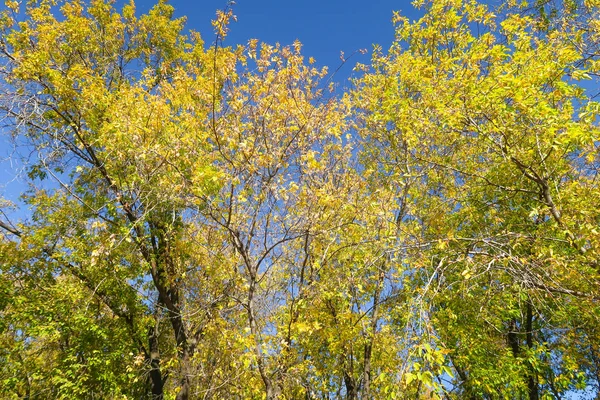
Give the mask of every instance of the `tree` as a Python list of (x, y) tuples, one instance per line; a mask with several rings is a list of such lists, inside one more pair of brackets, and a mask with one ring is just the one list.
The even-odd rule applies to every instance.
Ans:
[[(123, 379), (145, 380), (152, 398), (206, 396), (225, 397), (263, 392), (271, 399), (280, 395), (291, 362), (285, 351), (273, 354), (279, 339), (291, 346), (291, 333), (299, 317), (293, 306), (287, 330), (271, 334), (280, 296), (287, 296), (288, 264), (310, 239), (311, 212), (290, 213), (306, 197), (311, 174), (327, 180), (345, 152), (340, 140), (345, 116), (343, 108), (324, 97), (318, 81), (326, 72), (304, 65), (299, 43), (291, 47), (272, 47), (251, 41), (246, 48), (229, 49), (221, 46), (231, 11), (219, 12), (214, 24), (218, 39), (206, 50), (199, 35), (182, 36), (183, 20), (172, 20), (173, 8), (161, 1), (148, 14), (137, 18), (132, 4), (125, 6), (120, 14), (108, 2), (60, 2), (60, 17), (54, 16), (54, 3), (43, 1), (26, 6), (26, 21), (16, 26), (17, 8), (3, 14), (4, 30), (2, 48), (6, 62), (2, 108), (6, 122), (34, 153), (28, 174), (34, 185), (25, 198), (34, 211), (32, 223), (13, 228), (6, 223), (7, 245), (18, 254), (5, 263), (7, 286), (21, 282), (9, 273), (27, 275), (31, 264), (39, 265), (41, 276), (37, 286), (59, 290), (68, 282), (82, 305), (82, 324), (97, 332), (101, 327), (117, 335), (117, 328), (110, 328), (102, 321), (88, 321), (99, 312), (117, 325), (128, 351), (114, 350), (128, 366)], [(32, 366), (27, 362), (8, 364), (23, 376), (11, 377), (9, 391), (17, 385), (24, 386), (33, 398), (49, 388), (60, 397), (96, 392), (100, 396), (137, 396), (138, 388), (115, 382), (91, 383), (96, 374), (90, 364), (109, 357), (108, 350), (93, 336), (80, 348), (69, 342), (57, 354), (69, 364), (71, 352), (78, 354), (77, 370), (63, 380), (56, 380), (50, 370), (40, 375), (53, 381), (28, 388)], [(10, 329), (9, 334), (19, 331), (25, 336), (17, 345), (39, 349), (44, 338), (36, 333), (37, 325), (54, 332), (61, 330), (44, 321), (27, 321)], [(251, 366), (257, 370), (239, 372), (247, 383), (243, 388), (229, 372)], [(72, 331), (79, 317), (61, 313), (66, 330)], [(100, 302), (94, 314), (87, 305), (91, 300)], [(23, 310), (17, 307), (6, 310), (11, 316)], [(75, 337), (85, 341), (85, 334), (76, 330)], [(44, 301), (61, 304), (53, 295)], [(52, 307), (37, 307), (37, 311), (48, 312)], [(315, 159), (316, 150), (326, 153)]]
[[(183, 277), (188, 273), (197, 286), (204, 281), (186, 271), (189, 267), (198, 275), (203, 254), (195, 249), (192, 254), (185, 244), (195, 232), (184, 219), (186, 208), (204, 206), (193, 199), (216, 192), (218, 185), (216, 172), (211, 170), (206, 130), (197, 128), (214, 110), (224, 77), (232, 70), (235, 56), (231, 50), (216, 47), (208, 52), (197, 34), (188, 39), (181, 35), (183, 20), (172, 20), (172, 7), (161, 1), (146, 15), (136, 18), (133, 4), (125, 6), (119, 15), (109, 3), (94, 0), (87, 8), (82, 2), (60, 2), (60, 18), (54, 16), (55, 2), (42, 1), (26, 6), (27, 20), (16, 26), (16, 3), (6, 3), (13, 9), (3, 13), (2, 51), (4, 56), (2, 106), (5, 123), (14, 127), (14, 134), (34, 151), (28, 170), (33, 182), (53, 181), (53, 185), (34, 186), (24, 198), (33, 210), (33, 222), (10, 230), (12, 245), (28, 253), (6, 263), (8, 284), (21, 285), (19, 278), (11, 279), (8, 270), (26, 271), (38, 264), (42, 281), (35, 283), (44, 289), (47, 283), (61, 291), (67, 281), (82, 302), (101, 301), (96, 310), (116, 324), (127, 347), (136, 349), (119, 355), (128, 368), (148, 377), (153, 398), (163, 398), (165, 391), (176, 390), (178, 399), (189, 398), (191, 361), (210, 314), (223, 296), (223, 288), (190, 287)], [(70, 342), (60, 357), (76, 351), (80, 368), (73, 374), (80, 378), (43, 384), (61, 397), (96, 391), (90, 384), (93, 356), (105, 360), (107, 350), (75, 349)], [(41, 346), (34, 327), (16, 326), (25, 337), (19, 342), (28, 348)], [(112, 383), (117, 392), (98, 391), (99, 397), (114, 395), (128, 386)], [(78, 317), (64, 315), (67, 331)], [(230, 15), (222, 14), (215, 24), (220, 29)], [(89, 329), (108, 328), (104, 321), (96, 321)], [(89, 304), (84, 305), (82, 318), (89, 317)], [(193, 318), (187, 318), (187, 307), (194, 308)], [(98, 346), (96, 338), (83, 345)], [(86, 340), (80, 332), (77, 339)]]
[[(360, 80), (356, 98), (365, 112), (364, 137), (379, 161), (383, 180), (390, 179), (407, 188), (410, 211), (403, 224), (420, 227), (408, 239), (422, 245), (418, 252), (407, 255), (406, 260), (418, 274), (413, 284), (416, 294), (427, 289), (425, 311), (430, 341), (449, 352), (445, 361), (454, 368), (454, 385), (461, 397), (541, 398), (544, 393), (558, 398), (571, 389), (585, 387), (593, 378), (583, 378), (589, 362), (571, 352), (588, 344), (589, 336), (570, 315), (590, 315), (597, 301), (596, 232), (595, 181), (596, 117), (598, 108), (578, 83), (597, 71), (593, 58), (581, 52), (583, 32), (574, 32), (570, 26), (558, 26), (552, 31), (540, 31), (534, 19), (510, 11), (497, 18), (486, 6), (465, 1), (429, 1), (424, 18), (413, 23), (397, 15), (397, 39), (387, 54), (374, 54), (373, 70)], [(565, 337), (560, 331), (571, 328), (578, 333)], [(397, 207), (406, 207), (401, 198)]]

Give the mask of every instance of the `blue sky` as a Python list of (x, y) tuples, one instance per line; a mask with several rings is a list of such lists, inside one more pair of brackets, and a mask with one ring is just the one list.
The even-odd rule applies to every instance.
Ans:
[[(298, 1), (256, 0), (239, 0), (233, 6), (233, 10), (238, 20), (231, 25), (226, 44), (245, 44), (251, 37), (270, 43), (292, 44), (296, 39), (303, 43), (304, 55), (314, 57), (319, 65), (327, 65), (334, 70), (340, 63), (340, 50), (348, 55), (360, 49), (371, 50), (374, 42), (388, 48), (394, 36), (394, 28), (392, 22), (392, 12), (400, 10), (409, 17), (416, 18), (416, 14), (409, 1), (375, 0), (368, 1), (350, 0), (306, 0)], [(169, 2), (175, 7), (176, 16), (187, 16), (187, 27), (199, 31), (207, 42), (211, 42), (214, 37), (210, 23), (217, 9), (222, 9), (227, 5), (227, 0), (206, 0), (202, 1), (173, 0)], [(135, 3), (140, 11), (146, 11), (155, 1), (142, 0)], [(362, 56), (361, 62), (367, 62), (370, 56)]]

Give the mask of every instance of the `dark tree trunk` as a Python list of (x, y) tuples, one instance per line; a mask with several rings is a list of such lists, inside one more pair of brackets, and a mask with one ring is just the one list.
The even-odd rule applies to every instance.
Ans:
[(347, 400), (358, 400), (358, 386), (354, 378), (350, 376), (347, 372), (344, 372), (344, 381), (346, 389), (346, 396)]
[(517, 326), (516, 319), (510, 319), (508, 330), (508, 343), (511, 348), (514, 357), (518, 357), (520, 348), (518, 333), (519, 333)]
[(148, 331), (150, 366), (151, 366), (150, 375), (152, 398), (152, 400), (163, 400), (164, 396), (163, 390), (164, 386), (164, 382), (160, 368), (160, 356), (158, 344), (158, 339), (156, 333), (156, 326), (151, 326)]
[[(528, 300), (527, 305), (526, 338), (526, 342), (529, 349), (533, 348), (534, 344), (533, 333), (533, 315), (532, 304)], [(529, 400), (539, 400), (539, 391), (536, 376), (534, 371), (530, 369), (530, 372), (528, 378), (528, 384)]]

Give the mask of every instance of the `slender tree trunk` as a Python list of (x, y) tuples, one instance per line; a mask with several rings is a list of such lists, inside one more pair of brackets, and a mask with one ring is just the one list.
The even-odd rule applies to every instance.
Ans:
[(150, 376), (151, 386), (152, 400), (163, 400), (164, 396), (163, 390), (164, 386), (164, 382), (160, 368), (160, 357), (157, 334), (156, 330), (156, 326), (150, 326), (148, 333), (150, 364), (151, 368), (149, 376)]
[[(534, 344), (533, 333), (533, 311), (531, 301), (527, 301), (526, 341), (527, 345), (529, 349), (533, 348)], [(539, 400), (539, 389), (537, 383), (536, 374), (530, 367), (530, 371), (528, 377), (528, 386), (529, 400)]]
[[(532, 349), (534, 345), (533, 332), (533, 308), (531, 302), (528, 300), (526, 308), (525, 333), (525, 342), (529, 349)], [(518, 357), (520, 354), (519, 331), (517, 327), (516, 320), (512, 319), (509, 324), (508, 341), (514, 357)], [(528, 400), (539, 400), (539, 388), (537, 384), (537, 378), (535, 373), (530, 366), (530, 368), (525, 377), (528, 389)]]
[(362, 397), (366, 399), (371, 398), (370, 389), (372, 378), (371, 368), (372, 352), (376, 334), (379, 315), (379, 309), (380, 295), (383, 284), (385, 263), (382, 264), (381, 270), (378, 276), (377, 286), (373, 296), (373, 304), (370, 325), (370, 332), (368, 332), (369, 338), (364, 350), (363, 372), (362, 385)]
[(167, 314), (170, 321), (177, 348), (178, 360), (180, 364), (179, 377), (179, 390), (175, 400), (188, 400), (191, 388), (190, 374), (193, 349), (189, 342), (181, 308), (180, 291), (181, 289), (176, 279), (177, 274), (165, 228), (158, 223), (151, 224), (155, 234), (151, 240), (154, 256), (150, 255), (146, 247), (141, 247), (142, 252), (150, 264), (153, 282), (158, 292), (158, 303), (167, 310)]
[(280, 396), (280, 391), (268, 374), (264, 359), (264, 355), (261, 348), (261, 344), (260, 333), (256, 319), (255, 300), (255, 294), (257, 283), (257, 272), (254, 268), (250, 267), (249, 273), (250, 277), (247, 308), (248, 318), (250, 329), (255, 341), (254, 348), (255, 355), (257, 359), (257, 364), (259, 372), (265, 388), (266, 396), (266, 400), (277, 400)]
[(190, 374), (190, 353), (185, 349), (183, 353), (180, 357), (181, 368), (180, 371), (180, 389), (176, 397), (176, 400), (188, 400), (190, 393), (191, 389)]
[(514, 357), (518, 357), (520, 348), (518, 335), (519, 333), (517, 326), (516, 319), (510, 319), (508, 330), (508, 343), (511, 348)]
[(190, 377), (191, 373), (191, 357), (193, 352), (189, 343), (184, 323), (179, 304), (179, 296), (176, 292), (177, 288), (168, 289), (169, 301), (165, 304), (175, 337), (178, 351), (178, 359), (180, 364), (179, 377), (179, 391), (175, 400), (188, 400), (189, 398), (191, 387)]

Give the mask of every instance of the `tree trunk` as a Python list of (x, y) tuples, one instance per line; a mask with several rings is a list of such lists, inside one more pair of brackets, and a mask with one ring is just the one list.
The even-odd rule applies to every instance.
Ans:
[(385, 275), (384, 272), (385, 263), (382, 264), (381, 270), (378, 276), (377, 286), (373, 296), (373, 304), (370, 325), (370, 332), (368, 332), (369, 338), (367, 344), (365, 344), (364, 353), (362, 388), (362, 397), (368, 400), (371, 396), (370, 391), (371, 382), (372, 378), (371, 367), (372, 351), (376, 334), (379, 315), (379, 309), (380, 295)]
[(350, 376), (347, 372), (344, 372), (344, 381), (346, 389), (346, 396), (347, 400), (358, 400), (358, 386), (354, 378)]
[[(527, 301), (527, 307), (526, 336), (526, 340), (528, 348), (532, 349), (534, 344), (533, 335), (533, 313), (531, 301)], [(539, 391), (535, 372), (530, 368), (530, 372), (528, 378), (528, 386), (529, 400), (539, 400)]]
[(150, 354), (149, 352), (151, 370), (149, 376), (150, 376), (151, 386), (152, 400), (163, 400), (164, 396), (163, 390), (164, 386), (164, 381), (160, 369), (160, 356), (155, 326), (150, 326), (148, 333), (149, 346)]
[(518, 335), (519, 333), (516, 322), (514, 318), (510, 320), (508, 330), (508, 343), (511, 348), (514, 357), (518, 357), (520, 348)]
[(188, 400), (189, 398), (191, 388), (190, 375), (190, 357), (189, 353), (186, 349), (183, 354), (180, 358), (181, 367), (180, 372), (180, 389), (176, 397), (176, 400)]
[(254, 338), (254, 350), (257, 361), (257, 366), (265, 388), (266, 396), (266, 400), (277, 400), (280, 396), (280, 392), (279, 388), (273, 381), (269, 375), (265, 363), (264, 356), (261, 347), (260, 331), (256, 319), (255, 301), (254, 297), (257, 286), (257, 271), (252, 265), (248, 264), (249, 271), (249, 284), (247, 310), (248, 320), (251, 332)]

